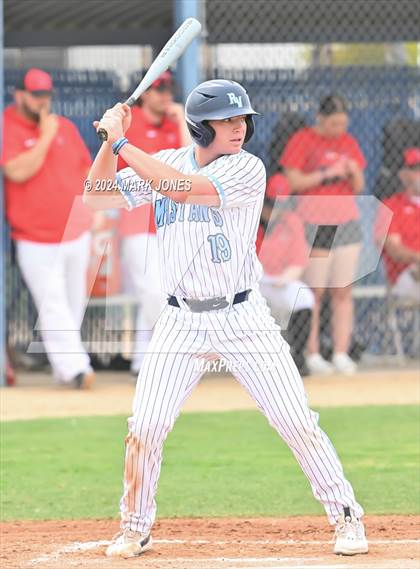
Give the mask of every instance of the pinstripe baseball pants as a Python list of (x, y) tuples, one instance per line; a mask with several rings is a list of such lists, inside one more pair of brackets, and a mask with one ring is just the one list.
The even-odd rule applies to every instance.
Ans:
[(309, 409), (302, 381), (284, 340), (259, 291), (255, 289), (251, 293), (248, 301), (217, 311), (195, 313), (167, 305), (158, 321), (138, 378), (132, 416), (128, 419), (129, 431), (126, 441), (124, 480), (124, 492), (120, 502), (121, 527), (147, 533), (152, 528), (156, 513), (155, 497), (161, 465), (163, 444), (179, 413), (183, 403), (204, 374), (195, 363), (198, 354), (216, 353), (234, 365), (236, 379), (245, 387), (269, 422), (289, 446), (309, 481), (314, 495), (324, 505), (329, 521), (333, 524), (342, 513), (344, 506), (348, 506), (356, 517), (363, 516), (363, 509), (356, 501), (352, 487), (345, 477), (341, 463), (329, 439), (318, 425), (318, 415)]

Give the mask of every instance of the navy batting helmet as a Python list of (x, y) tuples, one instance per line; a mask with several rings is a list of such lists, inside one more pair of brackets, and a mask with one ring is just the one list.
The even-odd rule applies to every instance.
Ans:
[(254, 131), (254, 127), (252, 115), (259, 114), (252, 107), (247, 92), (239, 83), (229, 80), (221, 80), (217, 79), (204, 82), (197, 86), (190, 94), (187, 99), (185, 109), (186, 122), (191, 135), (194, 141), (202, 147), (207, 147), (214, 139), (215, 135), (215, 131), (208, 123), (209, 120), (219, 120), (237, 116), (246, 115), (246, 121), (247, 129), (244, 142), (247, 142), (252, 136)]

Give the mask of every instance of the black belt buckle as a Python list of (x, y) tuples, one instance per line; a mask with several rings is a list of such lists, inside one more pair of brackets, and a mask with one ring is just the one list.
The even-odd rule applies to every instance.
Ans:
[(183, 299), (192, 312), (202, 312), (215, 310), (219, 310), (228, 307), (229, 303), (226, 299), (226, 297), (217, 297), (212, 299), (204, 300), (200, 301), (195, 299)]

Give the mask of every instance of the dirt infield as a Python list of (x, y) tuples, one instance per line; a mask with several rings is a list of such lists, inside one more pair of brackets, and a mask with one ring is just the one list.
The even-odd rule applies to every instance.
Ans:
[(1, 525), (2, 545), (0, 564), (6, 569), (67, 569), (76, 567), (117, 569), (139, 567), (150, 569), (266, 569), (306, 568), (319, 569), (373, 568), (378, 569), (414, 569), (419, 567), (419, 532), (420, 518), (415, 516), (370, 516), (366, 521), (370, 550), (369, 554), (350, 558), (332, 555), (331, 542), (333, 534), (324, 517), (295, 517), (284, 519), (261, 518), (257, 519), (164, 519), (157, 522), (153, 534), (155, 545), (153, 550), (136, 559), (124, 560), (108, 558), (104, 555), (107, 541), (118, 528), (116, 521), (102, 520), (31, 522), (16, 522)]

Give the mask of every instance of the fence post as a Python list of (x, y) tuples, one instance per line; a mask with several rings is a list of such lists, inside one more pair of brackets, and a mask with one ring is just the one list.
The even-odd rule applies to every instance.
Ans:
[[(181, 58), (178, 62), (177, 67), (177, 79), (181, 87), (182, 101), (185, 102), (188, 95), (196, 85), (200, 83), (201, 73), (200, 43), (200, 38), (195, 38)], [(201, 21), (201, 14), (199, 4), (200, 0), (173, 0), (174, 20), (174, 26), (175, 30), (187, 17), (194, 17)]]

